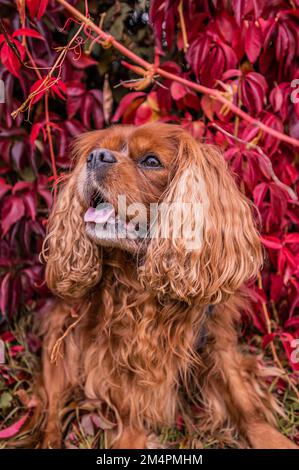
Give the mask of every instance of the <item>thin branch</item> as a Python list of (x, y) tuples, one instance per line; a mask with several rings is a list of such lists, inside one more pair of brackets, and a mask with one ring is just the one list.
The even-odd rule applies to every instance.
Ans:
[[(49, 147), (50, 155), (54, 181), (56, 181), (58, 177), (55, 158), (53, 141), (52, 136), (50, 125), (49, 110), (49, 93), (47, 89), (44, 97), (45, 103), (46, 130)], [(39, 80), (43, 79), (42, 78), (41, 74), (36, 64), (34, 59), (27, 46), (26, 37), (24, 36), (25, 41), (24, 42), (24, 47), (26, 48), (26, 52), (28, 56), (33, 69), (35, 72)], [(56, 197), (57, 188), (58, 187), (54, 186), (54, 202)]]
[[(47, 90), (45, 94), (45, 110), (46, 126), (46, 130), (49, 146), (50, 155), (53, 174), (54, 180), (58, 179), (56, 164), (55, 158), (54, 147), (52, 137), (50, 124), (49, 109), (49, 91)], [(55, 186), (54, 199), (55, 201), (56, 192), (56, 188)]]
[(81, 25), (75, 34), (70, 41), (65, 47), (61, 48), (61, 51), (53, 65), (48, 73), (45, 77), (43, 81), (39, 84), (38, 88), (31, 93), (29, 95), (26, 99), (20, 106), (20, 107), (11, 113), (12, 117), (15, 119), (19, 113), (25, 111), (29, 107), (31, 103), (33, 98), (40, 93), (47, 91), (54, 85), (59, 81), (59, 76), (52, 80), (51, 81), (52, 76), (56, 69), (61, 67), (67, 53), (71, 47), (71, 46), (78, 36), (83, 29), (83, 25)]
[(137, 74), (147, 76), (157, 74), (170, 80), (178, 82), (188, 88), (193, 89), (201, 93), (212, 97), (230, 109), (235, 114), (250, 124), (260, 129), (266, 133), (278, 139), (296, 147), (299, 147), (299, 141), (266, 125), (250, 116), (244, 111), (232, 103), (225, 97), (221, 91), (215, 89), (209, 88), (191, 81), (175, 75), (154, 65), (143, 59), (127, 48), (113, 37), (112, 35), (106, 33), (89, 18), (88, 18), (65, 0), (57, 0), (71, 15), (81, 21), (99, 36), (106, 44), (114, 47), (122, 54), (140, 66), (144, 69), (136, 70)]
[(188, 50), (189, 46), (187, 33), (186, 26), (184, 18), (183, 7), (183, 0), (180, 0), (179, 7), (178, 5), (178, 10), (180, 21), (180, 23), (182, 34), (184, 48), (184, 52), (186, 52)]

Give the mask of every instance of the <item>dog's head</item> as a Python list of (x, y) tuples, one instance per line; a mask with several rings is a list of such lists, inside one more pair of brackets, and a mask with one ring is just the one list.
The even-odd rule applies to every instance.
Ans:
[(245, 280), (255, 275), (261, 264), (261, 253), (259, 239), (253, 220), (250, 205), (238, 189), (219, 150), (211, 146), (199, 144), (179, 126), (157, 122), (138, 127), (130, 126), (116, 126), (109, 129), (87, 133), (79, 137), (74, 145), (76, 166), (60, 193), (49, 220), (48, 234), (44, 250), (47, 261), (46, 277), (49, 287), (60, 296), (71, 298), (81, 297), (101, 280), (101, 253), (108, 247), (127, 251), (138, 266), (138, 274), (141, 282), (159, 295), (174, 298), (188, 302), (217, 303), (235, 292)]

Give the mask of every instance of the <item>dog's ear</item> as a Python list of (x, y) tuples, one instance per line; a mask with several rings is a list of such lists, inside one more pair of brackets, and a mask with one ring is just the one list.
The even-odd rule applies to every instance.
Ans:
[(256, 275), (262, 263), (262, 252), (258, 234), (253, 219), (252, 211), (249, 202), (238, 189), (219, 150), (212, 146), (198, 144), (189, 134), (182, 132), (178, 141), (178, 151), (176, 169), (163, 200), (162, 209), (158, 210), (158, 214), (152, 239), (149, 244), (144, 264), (140, 268), (140, 279), (147, 288), (151, 288), (161, 297), (170, 297), (190, 303), (195, 301), (202, 304), (217, 303), (225, 300), (239, 288), (243, 282)]
[(43, 247), (43, 256), (47, 263), (46, 268), (46, 281), (48, 286), (56, 295), (69, 300), (81, 298), (94, 286), (98, 283), (101, 277), (101, 271), (102, 267), (101, 258), (101, 251), (92, 241), (87, 238), (84, 223), (84, 209), (78, 197), (76, 189), (76, 174), (74, 173), (60, 191), (49, 218), (47, 228), (47, 235)]
[(72, 144), (72, 158), (74, 165), (74, 169), (60, 189), (50, 214), (47, 226), (47, 235), (43, 244), (42, 255), (46, 263), (46, 281), (49, 288), (58, 296), (70, 300), (82, 298), (93, 287), (100, 281), (102, 272), (102, 250), (87, 237), (84, 222), (85, 209), (79, 196), (78, 189), (80, 181), (80, 172), (91, 149), (104, 138), (110, 130), (104, 129), (95, 131), (86, 132), (76, 137)]

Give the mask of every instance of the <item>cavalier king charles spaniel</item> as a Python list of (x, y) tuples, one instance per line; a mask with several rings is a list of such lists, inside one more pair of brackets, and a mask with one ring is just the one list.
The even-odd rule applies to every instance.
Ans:
[[(244, 283), (258, 274), (262, 261), (262, 250), (249, 201), (238, 189), (219, 150), (215, 147), (199, 143), (181, 127), (160, 122), (139, 126), (117, 126), (80, 135), (74, 144), (74, 167), (58, 194), (49, 220), (43, 255), (46, 261), (46, 278), (48, 286), (57, 297), (56, 305), (43, 319), (43, 345), (42, 372), (38, 382), (38, 394), (41, 398), (43, 447), (61, 447), (68, 403), (74, 402), (83, 410), (95, 410), (106, 422), (106, 446), (113, 448), (151, 448), (160, 446), (157, 436), (161, 429), (175, 425), (179, 415), (191, 435), (226, 433), (252, 448), (293, 448), (297, 446), (276, 430), (274, 414), (280, 409), (264, 384), (265, 371), (258, 365), (256, 357), (242, 353), (238, 344), (237, 326), (247, 301)], [(177, 207), (183, 207), (182, 213), (175, 212)]]

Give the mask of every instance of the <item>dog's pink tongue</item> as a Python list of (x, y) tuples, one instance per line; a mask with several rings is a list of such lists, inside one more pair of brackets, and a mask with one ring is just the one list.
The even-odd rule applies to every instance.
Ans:
[(90, 207), (86, 212), (84, 216), (84, 221), (87, 222), (92, 222), (101, 224), (106, 223), (109, 219), (110, 217), (114, 215), (114, 207), (109, 204), (107, 205), (102, 207), (96, 208)]

